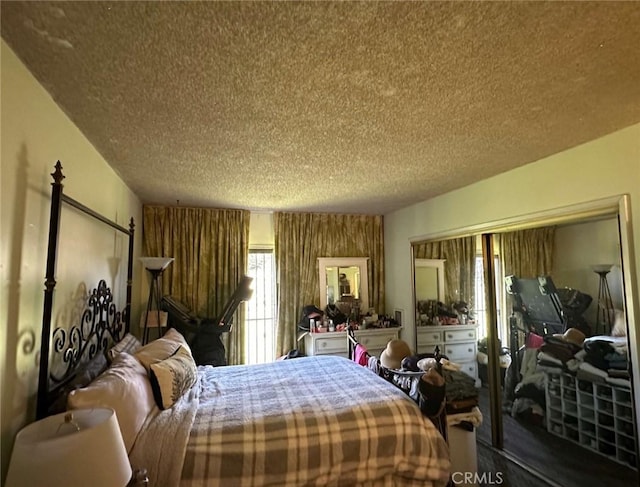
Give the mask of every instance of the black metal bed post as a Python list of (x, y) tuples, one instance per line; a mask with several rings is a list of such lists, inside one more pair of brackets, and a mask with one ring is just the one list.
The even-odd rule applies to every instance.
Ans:
[(58, 239), (63, 187), (62, 181), (64, 177), (60, 161), (56, 162), (54, 173), (50, 174), (54, 180), (52, 184), (52, 194), (50, 216), (46, 271), (44, 297), (44, 305), (41, 336), (41, 344), (39, 370), (39, 379), (37, 395), (36, 419), (41, 419), (46, 416), (47, 410), (50, 343), (51, 339), (51, 325), (54, 289), (56, 284), (55, 275)]
[(131, 312), (132, 290), (133, 264), (134, 240), (134, 230), (135, 226), (133, 217), (131, 217), (129, 227), (129, 241), (128, 260), (127, 277), (126, 300), (126, 304), (125, 311), (126, 309), (125, 322), (125, 334), (130, 332), (131, 322)]

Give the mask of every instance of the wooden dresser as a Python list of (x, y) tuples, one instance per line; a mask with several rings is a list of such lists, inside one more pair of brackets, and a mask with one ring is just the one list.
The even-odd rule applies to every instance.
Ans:
[(461, 365), (461, 370), (473, 378), (478, 382), (477, 353), (477, 325), (472, 325), (419, 326), (416, 330), (417, 340), (417, 353), (426, 353), (433, 352), (435, 345), (439, 346), (441, 353), (447, 356), (451, 361)]
[[(306, 355), (337, 355), (349, 358), (347, 332), (324, 332), (322, 333), (309, 333), (304, 336)], [(401, 327), (394, 328), (364, 329), (355, 331), (355, 335), (359, 343), (366, 347), (369, 353), (378, 357), (385, 348), (387, 344), (390, 340), (399, 338)]]

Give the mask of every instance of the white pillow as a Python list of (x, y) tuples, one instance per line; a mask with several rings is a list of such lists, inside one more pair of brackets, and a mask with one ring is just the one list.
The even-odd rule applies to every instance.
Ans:
[(67, 402), (67, 409), (73, 409), (103, 407), (112, 408), (115, 412), (127, 451), (130, 452), (137, 436), (147, 416), (154, 406), (153, 392), (145, 369), (134, 357), (125, 352), (123, 352), (116, 356), (111, 366), (85, 388), (75, 390), (70, 392)]
[(150, 381), (153, 393), (156, 403), (160, 409), (164, 410), (172, 407), (178, 399), (193, 386), (196, 381), (197, 375), (197, 370), (195, 362), (192, 357), (190, 351), (186, 347), (181, 345), (175, 353), (170, 357), (162, 361), (150, 365)]
[(140, 348), (135, 354), (135, 356), (148, 372), (150, 369), (150, 365), (166, 359), (173, 355), (177, 351), (180, 346), (184, 346), (191, 354), (191, 351), (184, 337), (179, 332), (172, 328), (170, 328), (163, 337), (155, 340)]

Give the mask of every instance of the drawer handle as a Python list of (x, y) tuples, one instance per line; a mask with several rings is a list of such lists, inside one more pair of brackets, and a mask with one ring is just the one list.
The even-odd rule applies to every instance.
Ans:
[(327, 342), (323, 341), (321, 343), (321, 347), (325, 347), (327, 346)]
[(453, 338), (453, 335), (451, 334), (447, 334), (448, 339), (449, 338)]
[(472, 353), (474, 351), (472, 350), (474, 349), (470, 348), (469, 347), (468, 352)]
[(474, 333), (473, 332), (469, 332), (468, 335), (471, 339), (472, 338), (474, 337)]

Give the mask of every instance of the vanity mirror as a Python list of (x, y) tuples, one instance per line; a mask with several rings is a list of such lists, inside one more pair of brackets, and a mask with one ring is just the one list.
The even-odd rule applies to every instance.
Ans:
[[(368, 257), (343, 257), (339, 258), (327, 257), (318, 258), (319, 269), (320, 306), (322, 310), (329, 304), (337, 304), (343, 312), (349, 313), (351, 308), (356, 303), (359, 307), (360, 312), (365, 312), (369, 309), (368, 288)], [(342, 309), (344, 307), (350, 309)]]

